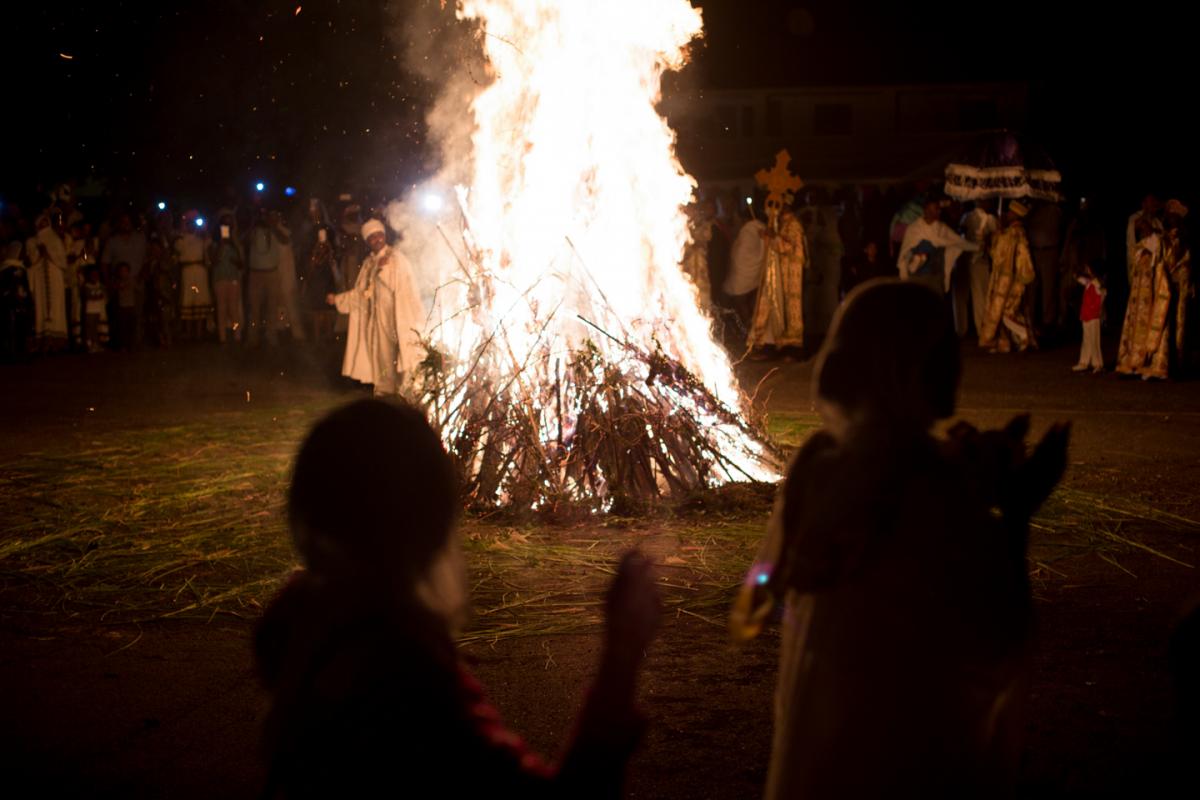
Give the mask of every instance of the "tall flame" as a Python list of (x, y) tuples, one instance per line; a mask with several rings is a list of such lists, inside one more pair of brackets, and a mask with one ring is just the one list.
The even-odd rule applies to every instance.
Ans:
[[(448, 353), (464, 358), (500, 330), (508, 357), (498, 381), (521, 372), (520, 385), (533, 391), (559, 382), (556, 365), (587, 340), (614, 363), (628, 357), (622, 341), (650, 351), (658, 348), (692, 372), (721, 403), (737, 412), (744, 402), (725, 351), (713, 340), (711, 320), (699, 309), (697, 290), (679, 266), (690, 235), (684, 209), (697, 185), (674, 156), (675, 135), (657, 111), (663, 73), (684, 66), (690, 41), (702, 35), (701, 13), (686, 0), (458, 0), (458, 17), (479, 22), (489, 69), (487, 82), (470, 105), (474, 123), (469, 185), (457, 187), (469, 253), (489, 279), (482, 297), (476, 287), (472, 314), (449, 313), (445, 306), (468, 299), (443, 290), (441, 323), (432, 339)], [(755, 443), (714, 416), (701, 422), (717, 437), (732, 437), (746, 456), (736, 466), (743, 477), (772, 481), (776, 474)], [(550, 432), (556, 412), (547, 398), (543, 427)]]

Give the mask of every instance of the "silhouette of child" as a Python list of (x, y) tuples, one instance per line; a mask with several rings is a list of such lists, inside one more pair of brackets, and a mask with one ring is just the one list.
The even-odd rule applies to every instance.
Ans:
[(931, 436), (932, 423), (953, 414), (959, 374), (958, 343), (941, 297), (921, 284), (881, 278), (859, 286), (846, 299), (819, 356), (813, 387), (826, 426), (807, 441), (791, 462), (762, 554), (749, 574), (730, 620), (736, 638), (755, 635), (778, 598), (784, 601), (783, 636), (766, 798), (858, 796), (995, 796), (1011, 791), (1020, 746), (1031, 618), (1031, 596), (1026, 565), (1028, 520), (1063, 474), (1070, 426), (1054, 425), (1028, 459), (1023, 445), (1029, 418), (1017, 417), (1004, 430), (981, 433), (960, 422), (944, 440)]
[(459, 507), (457, 475), (437, 436), (417, 409), (366, 399), (333, 412), (314, 427), (297, 456), (287, 504), (293, 543), (304, 565), (265, 612), (255, 642), (260, 673), (272, 699), (263, 737), (269, 764), (267, 797), (375, 796), (434, 786), (422, 795), (524, 797), (618, 797), (625, 765), (645, 725), (633, 706), (635, 677), (659, 616), (658, 598), (644, 558), (628, 553), (608, 594), (605, 648), (597, 676), (578, 719), (573, 739), (557, 769), (546, 765), (505, 728), (456, 654), (445, 604), (430, 603), (430, 577), (454, 540), (453, 528)]

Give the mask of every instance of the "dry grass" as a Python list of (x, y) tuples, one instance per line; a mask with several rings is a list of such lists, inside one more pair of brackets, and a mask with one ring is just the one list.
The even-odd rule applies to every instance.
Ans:
[[(0, 513), (5, 521), (0, 541), (0, 576), (7, 589), (9, 609), (46, 618), (116, 624), (171, 619), (208, 620), (219, 614), (254, 619), (294, 564), (281, 513), (291, 458), (305, 430), (326, 409), (315, 406), (217, 415), (177, 427), (115, 431), (67, 447), (37, 452), (0, 465)], [(549, 635), (593, 628), (600, 620), (603, 591), (621, 550), (638, 545), (657, 561), (668, 611), (723, 626), (728, 604), (757, 548), (770, 505), (770, 494), (737, 487), (695, 498), (673, 514), (632, 520), (603, 515), (570, 527), (527, 522), (513, 526), (475, 517), (463, 523), (475, 615), (462, 640), (479, 642), (514, 636)], [(1188, 557), (1145, 544), (1143, 534), (1169, 531), (1182, 543), (1193, 543), (1200, 523), (1130, 501), (1062, 489), (1048, 502), (1032, 528), (1032, 562), (1052, 580), (1069, 557), (1094, 556), (1122, 568), (1121, 557), (1140, 550), (1189, 568)], [(770, 431), (785, 444), (797, 444), (817, 423), (811, 415), (774, 415)]]

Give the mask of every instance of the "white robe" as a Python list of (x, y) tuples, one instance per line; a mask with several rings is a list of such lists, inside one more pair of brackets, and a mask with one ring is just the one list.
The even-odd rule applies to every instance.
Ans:
[[(37, 236), (27, 244), (27, 252), (33, 254), (28, 274), (29, 283), (35, 306), (35, 336), (66, 339), (68, 332), (67, 310), (65, 293), (66, 257), (66, 248), (62, 240), (52, 228), (47, 227), (39, 230)], [(47, 255), (43, 258), (37, 255), (39, 243), (45, 248)]]
[(731, 267), (723, 287), (726, 294), (730, 296), (740, 296), (758, 290), (767, 248), (763, 236), (765, 225), (761, 220), (754, 219), (746, 222), (738, 232), (731, 250)]
[(949, 291), (953, 268), (962, 252), (976, 252), (979, 247), (960, 236), (944, 223), (937, 221), (930, 223), (921, 217), (908, 225), (900, 248), (897, 266), (901, 278), (906, 280), (912, 277), (921, 266), (912, 250), (924, 240), (928, 240), (934, 247), (945, 248), (944, 259), (944, 291)]
[(411, 265), (404, 255), (386, 246), (379, 253), (369, 255), (360, 268), (353, 289), (334, 295), (337, 311), (350, 315), (342, 374), (360, 382), (374, 384), (377, 395), (397, 392), (398, 375), (402, 374), (410, 381), (415, 366), (425, 357), (418, 340), (427, 317), (415, 283)]

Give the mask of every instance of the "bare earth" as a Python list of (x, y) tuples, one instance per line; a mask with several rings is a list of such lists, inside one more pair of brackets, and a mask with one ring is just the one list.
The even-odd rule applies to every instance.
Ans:
[[(0, 757), (11, 788), (25, 783), (50, 796), (87, 791), (90, 796), (203, 798), (255, 796), (263, 778), (255, 747), (265, 702), (253, 673), (248, 643), (253, 621), (227, 615), (116, 626), (45, 601), (51, 592), (0, 560)], [(1200, 559), (1198, 531), (1150, 525), (1121, 533), (1175, 560), (1130, 546), (1106, 561), (1088, 550), (1035, 567), (1039, 645), (1022, 795), (1157, 793), (1171, 772), (1171, 687), (1166, 671), (1166, 642), (1173, 622), (1200, 589), (1195, 566)], [(327, 378), (334, 359), (276, 355), (270, 364), (197, 346), (164, 353), (69, 356), (0, 369), (5, 388), (0, 401), (0, 472), (34, 449), (74, 446), (92, 437), (226, 415), (250, 404), (326, 406), (361, 393)], [(1146, 384), (1070, 373), (1076, 352), (1069, 348), (1026, 356), (986, 356), (967, 345), (960, 415), (981, 426), (996, 426), (1020, 411), (1033, 411), (1035, 435), (1054, 419), (1074, 420), (1071, 466), (1065, 485), (1108, 498), (1143, 504), (1188, 519), (1200, 519), (1200, 383)], [(769, 634), (743, 650), (733, 650), (719, 624), (679, 612), (666, 618), (642, 683), (642, 702), (652, 726), (630, 769), (628, 795), (645, 798), (748, 798), (760, 794), (768, 758), (777, 638)], [(577, 633), (473, 642), (463, 652), (510, 724), (541, 752), (552, 753), (563, 743), (598, 654), (598, 629)], [(761, 391), (773, 414), (807, 415), (811, 363), (746, 364), (741, 375), (751, 389), (774, 366)], [(605, 531), (662, 559), (672, 555), (672, 537), (642, 529)]]

